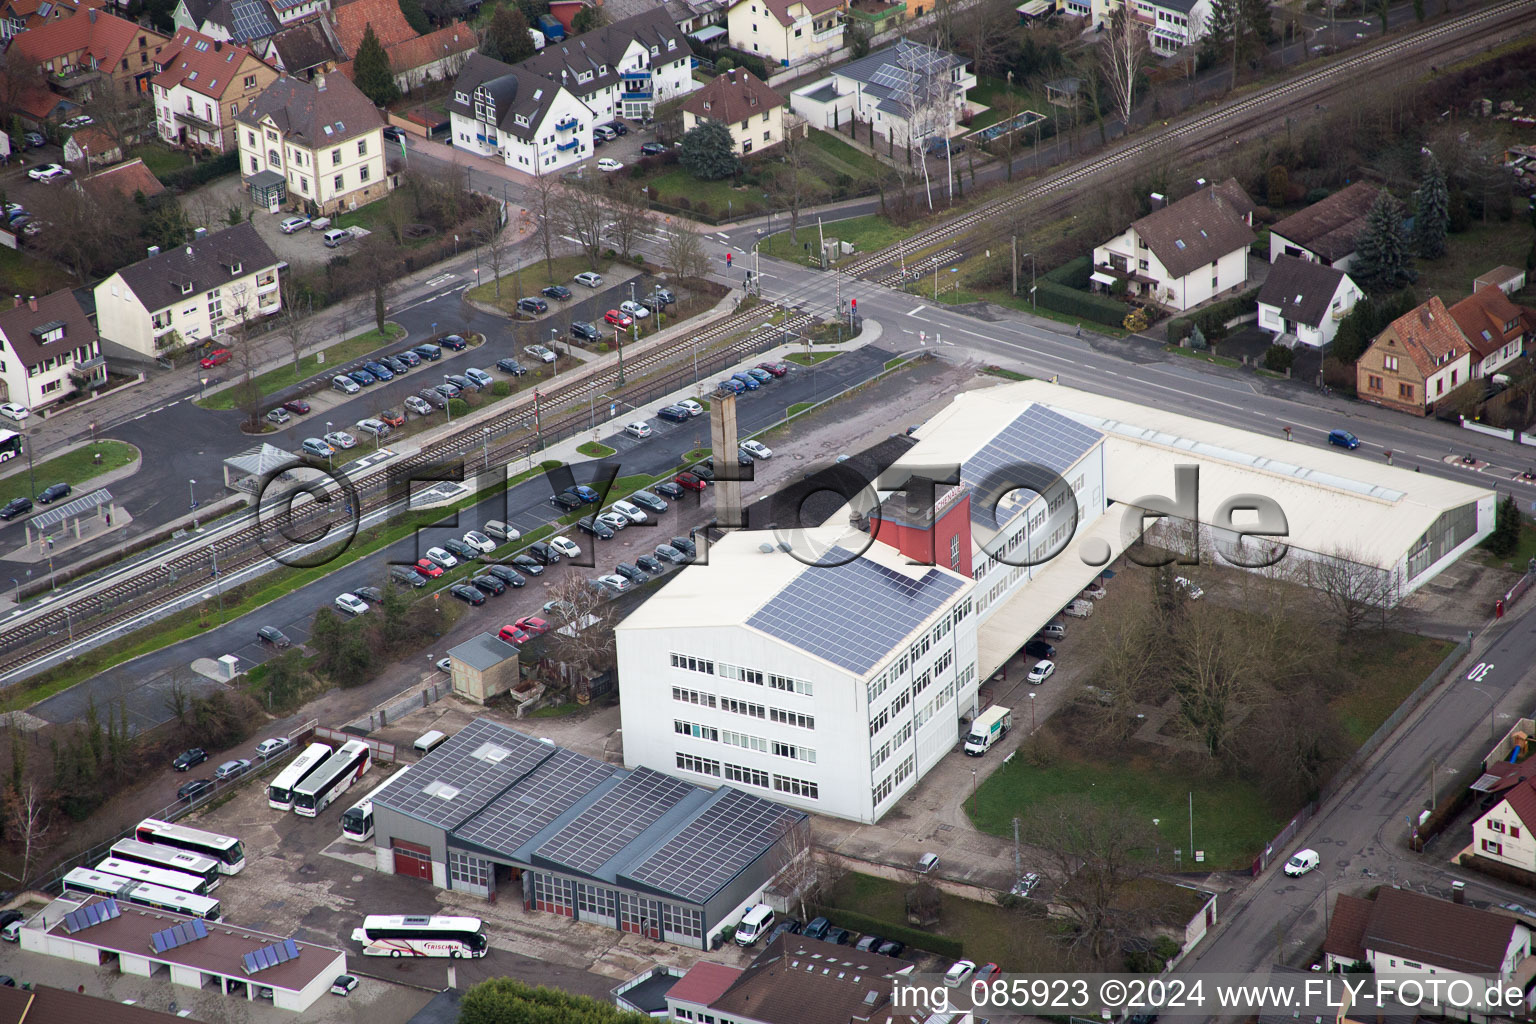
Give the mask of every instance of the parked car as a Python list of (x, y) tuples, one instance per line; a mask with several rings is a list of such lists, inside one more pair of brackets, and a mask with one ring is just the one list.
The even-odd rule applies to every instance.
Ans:
[(487, 554), (495, 550), (496, 544), (486, 533), (475, 530), (471, 530), (464, 533), (463, 543), (477, 553), (482, 554)]
[(18, 497), (13, 499), (0, 509), (0, 520), (9, 521), (32, 510), (34, 506), (30, 498)]
[(364, 614), (369, 610), (370, 606), (364, 601), (353, 593), (343, 593), (334, 599), (335, 606), (340, 610), (350, 615), (356, 616)]
[(433, 407), (418, 395), (406, 396), (402, 403), (405, 410), (423, 416), (431, 415), (433, 411)]
[(486, 574), (495, 577), (514, 589), (526, 585), (527, 580), (524, 576), (509, 566), (503, 565), (489, 565), (486, 570)]
[(1101, 600), (1107, 596), (1107, 590), (1099, 583), (1095, 581), (1089, 584), (1082, 592), (1082, 596), (1095, 600)]
[(652, 433), (651, 427), (643, 421), (630, 422), (625, 426), (624, 431), (627, 434), (638, 439), (642, 439), (650, 437)]
[(479, 390), (493, 386), (494, 380), (490, 374), (478, 368), (471, 367), (463, 370), (463, 375)]
[(825, 917), (820, 916), (811, 920), (805, 927), (802, 933), (806, 938), (822, 940), (831, 927), (831, 922)]
[(368, 387), (375, 383), (379, 380), (365, 369), (359, 368), (348, 372), (348, 376), (361, 387)]
[(746, 391), (754, 391), (760, 389), (762, 385), (760, 381), (749, 373), (743, 371), (732, 375), (731, 379), (739, 383)]
[(173, 759), (172, 766), (175, 771), (181, 772), (188, 771), (192, 767), (208, 760), (208, 753), (202, 748), (192, 748), (183, 752)]
[(434, 387), (428, 387), (418, 392), (416, 397), (422, 402), (434, 409), (441, 410), (447, 408), (448, 399)]
[(743, 394), (747, 389), (742, 383), (733, 379), (727, 379), (717, 382), (716, 386), (717, 390), (737, 395)]
[(263, 626), (258, 628), (257, 633), (258, 640), (272, 645), (280, 649), (291, 647), (291, 641), (282, 631), (272, 626)]
[(957, 988), (968, 980), (975, 973), (977, 965), (973, 961), (967, 960), (959, 960), (951, 966), (945, 974), (943, 981), (947, 987)]
[(449, 592), (455, 597), (472, 606), (479, 606), (484, 604), (486, 600), (486, 595), (476, 587), (461, 583), (456, 583), (449, 588)]
[(413, 349), (407, 349), (395, 354), (394, 358), (405, 364), (409, 368), (414, 368), (420, 365), (422, 361), (422, 357)]
[(352, 435), (344, 431), (333, 431), (323, 435), (323, 439), (334, 448), (341, 450), (348, 450), (357, 446), (357, 439)]
[(396, 375), (402, 375), (407, 373), (410, 367), (405, 361), (395, 356), (382, 356), (378, 361), (382, 363)]
[(519, 312), (527, 313), (536, 315), (546, 313), (549, 308), (548, 303), (541, 298), (531, 297), (525, 297), (518, 300), (516, 307)]
[(858, 939), (854, 946), (855, 950), (867, 952), (874, 952), (879, 945), (884, 941), (880, 936), (872, 934), (865, 934)]
[(444, 398), (450, 400), (457, 398), (461, 395), (461, 389), (450, 381), (446, 381), (433, 387)]
[(613, 510), (609, 510), (598, 514), (596, 518), (599, 523), (605, 524), (616, 533), (628, 527), (631, 521), (626, 515)]
[(425, 557), (445, 570), (450, 569), (458, 565), (458, 559), (443, 547), (435, 546), (428, 548), (424, 553)]
[(569, 558), (575, 558), (580, 556), (581, 550), (578, 545), (565, 536), (561, 535), (552, 538), (549, 542), (550, 546), (564, 557)]
[(770, 383), (775, 377), (760, 367), (751, 367), (744, 371), (746, 373), (751, 376), (761, 384)]
[(555, 353), (545, 346), (537, 344), (526, 345), (523, 350), (528, 356), (547, 364), (556, 362), (557, 357)]
[(566, 488), (564, 493), (572, 494), (585, 503), (589, 503), (594, 504), (600, 502), (601, 496), (592, 486), (576, 484)]
[(1051, 622), (1040, 629), (1035, 639), (1054, 640), (1058, 641), (1065, 638), (1066, 632), (1066, 628), (1064, 624), (1059, 622)]
[(72, 486), (67, 483), (60, 482), (49, 486), (39, 493), (36, 500), (38, 505), (48, 505), (69, 496), (72, 492)]
[(1055, 658), (1056, 650), (1049, 642), (1038, 639), (1032, 639), (1024, 644), (1023, 651), (1028, 657), (1047, 659)]
[(682, 497), (685, 492), (681, 485), (672, 481), (665, 481), (652, 485), (651, 491), (667, 499), (676, 500)]
[(431, 560), (431, 559), (423, 557), (415, 565), (416, 571), (428, 579), (434, 579), (442, 576), (444, 572), (444, 568)]
[(691, 467), (689, 471), (692, 475), (696, 476), (706, 483), (713, 483), (716, 478), (712, 463), (712, 456), (710, 458)]
[(537, 637), (549, 631), (550, 626), (545, 619), (535, 616), (525, 616), (516, 620), (514, 624), (517, 628), (524, 630), (531, 636)]
[(281, 407), (285, 410), (296, 415), (303, 415), (311, 412), (311, 405), (307, 401), (295, 399), (283, 403)]
[(627, 329), (633, 325), (633, 319), (627, 314), (614, 309), (610, 309), (604, 315), (605, 322), (623, 329)]
[(620, 310), (625, 313), (637, 319), (643, 319), (651, 315), (651, 310), (642, 304), (631, 300), (627, 300), (620, 304)]
[(691, 559), (697, 555), (696, 547), (692, 539), (685, 537), (677, 536), (670, 539), (669, 544), (678, 550)]
[(585, 343), (595, 343), (601, 340), (601, 334), (594, 324), (581, 320), (573, 320), (570, 327), (570, 334), (573, 339)]
[(484, 523), (483, 532), (490, 537), (503, 542), (514, 541), (520, 538), (520, 531), (503, 521), (497, 520), (491, 520)]
[(521, 572), (531, 576), (543, 575), (545, 563), (526, 553), (522, 553), (514, 557), (510, 564), (517, 567)]
[(363, 364), (363, 369), (367, 370), (370, 374), (380, 381), (388, 381), (393, 379), (394, 375), (393, 371), (382, 363), (377, 361), (370, 361)]
[[(358, 980), (355, 976), (344, 974), (336, 977), (330, 988), (330, 994), (345, 997), (358, 986)], [(399, 130), (386, 128), (386, 133), (392, 130), (399, 134)]]
[(767, 935), (765, 946), (771, 946), (774, 941), (787, 934), (798, 934), (803, 926), (799, 921), (791, 918), (780, 921)]
[(618, 136), (616, 132), (604, 125), (595, 125), (592, 130), (594, 141), (599, 140), (603, 142), (615, 141)]
[(26, 406), (12, 402), (0, 403), (0, 415), (18, 423), (24, 420), (30, 415), (30, 411)]
[(989, 962), (984, 964), (975, 972), (974, 979), (977, 982), (988, 982), (995, 978), (1001, 974), (1001, 968), (995, 963)]
[(1190, 579), (1180, 576), (1175, 576), (1174, 581), (1175, 585), (1182, 590), (1190, 600), (1198, 600), (1204, 596), (1204, 591)]
[[(561, 553), (546, 542), (534, 542), (527, 550), (526, 555), (544, 566), (556, 564), (561, 560)], [(513, 564), (518, 564), (515, 558)]]
[(739, 449), (756, 459), (765, 460), (771, 458), (773, 454), (772, 449), (755, 440), (747, 440), (740, 443)]
[(467, 562), (476, 560), (480, 553), (476, 548), (456, 538), (450, 538), (443, 541), (441, 546), (458, 557), (460, 561)]
[(383, 422), (391, 428), (404, 426), (406, 421), (405, 416), (400, 412), (395, 410), (387, 409), (379, 413), (377, 418)]
[(291, 744), (288, 739), (280, 737), (262, 740), (256, 747), (256, 754), (263, 758), (269, 758), (289, 748)]
[(1031, 669), (1027, 675), (1026, 682), (1033, 684), (1039, 684), (1047, 681), (1055, 672), (1055, 663), (1049, 660), (1039, 660)]
[(661, 287), (656, 287), (651, 294), (653, 304), (663, 307), (677, 303), (675, 294), (668, 289)]
[(350, 395), (358, 393), (362, 388), (347, 375), (338, 375), (332, 379), (331, 388), (346, 395)]
[(613, 502), (610, 511), (624, 517), (629, 523), (640, 523), (649, 521), (649, 515), (637, 506), (627, 501), (620, 500)]
[(580, 499), (569, 493), (561, 493), (552, 496), (548, 499), (550, 504), (564, 513), (570, 512), (583, 507), (584, 503)]
[(654, 550), (655, 557), (663, 562), (678, 565), (686, 564), (688, 560), (679, 550), (668, 544), (660, 544)]
[(513, 376), (521, 376), (526, 374), (527, 370), (515, 359), (509, 357), (498, 360), (496, 364), (497, 368), (503, 372)]
[(411, 350), (421, 359), (428, 362), (438, 361), (442, 355), (441, 349), (436, 345), (428, 343), (424, 343), (415, 347)]
[(880, 942), (875, 951), (877, 954), (899, 959), (903, 954), (905, 950), (905, 943), (898, 940), (891, 939)]
[(462, 373), (448, 373), (443, 375), (445, 382), (456, 388), (458, 393), (465, 391), (479, 391), (480, 387), (473, 381)]
[(600, 288), (603, 284), (603, 279), (599, 274), (592, 272), (583, 272), (574, 276), (573, 280), (577, 283), (584, 285), (591, 288)]
[(675, 405), (664, 407), (658, 410), (657, 415), (658, 418), (674, 422), (684, 422), (691, 419), (691, 414), (681, 406)]
[(357, 425), (359, 429), (380, 439), (386, 437), (392, 432), (392, 428), (382, 420), (372, 417), (358, 421)]
[(498, 639), (520, 647), (528, 643), (532, 638), (525, 632), (511, 625), (505, 625), (498, 632)]
[(669, 507), (668, 503), (649, 491), (641, 490), (630, 495), (628, 501), (651, 512), (660, 513), (667, 511)]
[(665, 566), (652, 555), (640, 555), (635, 558), (635, 565), (643, 571), (652, 576), (660, 575), (665, 570)]
[(625, 165), (622, 161), (604, 157), (598, 160), (596, 165), (599, 171), (606, 173), (616, 172), (623, 169)]
[(443, 337), (436, 343), (442, 347), (455, 351), (462, 351), (466, 349), (468, 342), (462, 336), (455, 334), (451, 334)]
[(1283, 871), (1287, 876), (1298, 877), (1307, 873), (1318, 867), (1320, 863), (1320, 857), (1316, 850), (1308, 849), (1303, 849), (1290, 858), (1284, 866)]
[(605, 574), (592, 581), (601, 587), (614, 593), (621, 593), (629, 589), (631, 582), (618, 574)]
[(643, 583), (649, 580), (649, 575), (641, 570), (637, 566), (621, 562), (615, 565), (615, 574), (635, 584)]
[(227, 349), (220, 348), (213, 351), (199, 360), (200, 369), (210, 369), (231, 361), (232, 353)]
[(47, 140), (41, 133), (34, 131), (29, 131), (24, 133), (23, 138), (27, 148), (44, 148), (47, 144)]
[(706, 483), (700, 476), (693, 472), (682, 472), (675, 476), (673, 482), (678, 486), (687, 490), (700, 491), (706, 490)]
[(30, 179), (46, 184), (71, 177), (72, 173), (67, 168), (55, 163), (51, 163), (30, 170), (26, 173)]
[(916, 868), (917, 873), (922, 874), (929, 874), (938, 866), (940, 859), (938, 855), (931, 852), (923, 854), (918, 860)]
[(390, 578), (398, 583), (416, 588), (424, 586), (427, 581), (427, 577), (413, 567), (400, 565), (390, 567)]
[(385, 140), (399, 144), (405, 142), (405, 133), (399, 128), (390, 124), (382, 129), (382, 135)]
[(201, 778), (188, 781), (178, 788), (177, 793), (178, 799), (191, 801), (215, 789), (216, 783), (211, 778)]
[(506, 592), (508, 586), (505, 582), (490, 574), (479, 574), (469, 580), (470, 584), (490, 596), (498, 596)]
[(697, 417), (703, 414), (705, 410), (703, 404), (691, 399), (684, 399), (675, 403), (689, 412), (691, 416)]
[(561, 285), (551, 285), (542, 289), (540, 294), (548, 298), (562, 301), (569, 300), (573, 294), (571, 290)]
[(824, 941), (838, 945), (848, 945), (853, 934), (847, 929), (839, 927), (833, 927), (826, 934)]
[(783, 377), (787, 374), (788, 370), (787, 364), (782, 362), (765, 362), (758, 364), (757, 368), (763, 370), (775, 378)]
[(656, 142), (643, 143), (640, 150), (641, 154), (646, 156), (663, 155), (666, 153), (666, 145)]
[(577, 525), (581, 531), (592, 535), (602, 540), (612, 539), (615, 535), (614, 529), (607, 524), (590, 516), (579, 519)]
[(251, 763), (248, 759), (238, 758), (229, 760), (219, 765), (215, 772), (215, 778), (219, 780), (226, 780), (234, 778), (244, 773), (250, 769)]

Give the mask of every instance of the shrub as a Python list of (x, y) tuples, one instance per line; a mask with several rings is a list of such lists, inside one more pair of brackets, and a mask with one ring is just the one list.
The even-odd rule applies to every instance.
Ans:
[(1294, 363), (1295, 355), (1293, 350), (1283, 345), (1276, 344), (1269, 346), (1264, 355), (1264, 367), (1274, 372), (1281, 373), (1288, 372)]
[(168, 189), (185, 191), (207, 183), (217, 178), (238, 172), (238, 153), (231, 152), (211, 159), (205, 159), (197, 163), (169, 172), (161, 178), (162, 182)]
[(687, 211), (692, 209), (692, 203), (689, 197), (680, 195), (676, 197), (673, 201), (676, 206), (682, 210)]
[(1143, 331), (1149, 326), (1150, 320), (1149, 313), (1143, 308), (1136, 308), (1126, 315), (1122, 322), (1122, 326), (1133, 333)]
[(462, 398), (454, 398), (449, 401), (448, 410), (450, 414), (459, 416), (466, 415), (470, 410), (469, 404)]
[(737, 65), (728, 57), (724, 57), (717, 61), (715, 70), (717, 74), (724, 74), (733, 69)]
[(506, 397), (511, 394), (511, 387), (509, 382), (505, 381), (497, 381), (493, 383), (492, 392), (494, 397)]

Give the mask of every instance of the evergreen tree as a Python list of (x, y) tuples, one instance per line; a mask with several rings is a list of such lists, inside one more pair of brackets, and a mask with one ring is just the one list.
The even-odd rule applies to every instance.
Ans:
[(514, 4), (497, 8), (492, 16), (481, 47), (481, 53), (509, 64), (517, 64), (532, 57), (535, 51), (527, 20), (521, 8)]
[(601, 8), (594, 5), (583, 5), (573, 18), (572, 23), (572, 29), (575, 34), (580, 34), (602, 26), (606, 21)]
[(1523, 524), (1518, 504), (1512, 495), (1508, 495), (1497, 504), (1495, 528), (1484, 543), (1487, 548), (1498, 557), (1506, 557), (1514, 553), (1518, 547)]
[(1437, 259), (1445, 253), (1445, 239), (1449, 224), (1449, 197), (1444, 173), (1433, 153), (1425, 151), (1421, 183), (1416, 193), (1417, 203), (1414, 231), (1414, 249), (1419, 257), (1428, 260)]
[(734, 153), (734, 142), (729, 130), (723, 123), (713, 120), (705, 120), (683, 136), (679, 158), (683, 167), (697, 178), (704, 180), (719, 180), (738, 173), (740, 165)]
[(1385, 190), (1381, 190), (1367, 216), (1366, 227), (1358, 239), (1356, 257), (1349, 274), (1366, 289), (1380, 292), (1393, 290), (1413, 282), (1417, 276), (1411, 265), (1411, 255), (1402, 225), (1404, 210), (1402, 203)]
[(429, 19), (424, 11), (420, 0), (398, 0), (398, 5), (405, 19), (412, 29), (420, 35), (428, 34), (432, 27)]
[(365, 30), (365, 34), (354, 57), (354, 82), (362, 93), (378, 106), (383, 107), (399, 99), (400, 93), (383, 47), (370, 24)]

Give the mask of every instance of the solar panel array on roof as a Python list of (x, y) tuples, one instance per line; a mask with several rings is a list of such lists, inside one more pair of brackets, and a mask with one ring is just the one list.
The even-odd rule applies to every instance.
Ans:
[(298, 957), (300, 952), (294, 940), (286, 939), (242, 955), (242, 965), (246, 974), (254, 974)]
[(869, 671), (965, 585), (963, 580), (932, 567), (916, 578), (834, 546), (823, 562), (847, 561), (843, 564), (808, 567), (747, 620), (748, 625), (857, 674)]
[(510, 855), (619, 770), (599, 760), (564, 749), (560, 749), (513, 789), (501, 795), (465, 825), (454, 832), (455, 838)]
[(537, 856), (578, 872), (592, 874), (696, 788), (691, 785), (644, 767), (638, 767), (622, 782), (606, 793), (564, 827), (539, 848)]
[(151, 936), (153, 947), (157, 953), (162, 953), (208, 936), (207, 929), (202, 919), (194, 919), (155, 933)]
[(375, 799), (375, 807), (385, 807), (449, 830), (481, 810), (491, 800), (560, 749), (486, 719), (477, 719), (461, 730), (413, 767), (410, 781), (394, 786)]
[(109, 899), (93, 903), (66, 914), (64, 920), (66, 931), (72, 934), (120, 916), (121, 911), (115, 899)]
[(980, 487), (991, 493), (972, 496), (971, 519), (985, 526), (1001, 526), (1003, 521), (990, 506), (1001, 495), (997, 483), (1007, 480), (1004, 485), (1026, 483), (1012, 467), (1040, 467), (1059, 474), (1065, 472), (1102, 440), (1102, 434), (1041, 405), (1031, 404), (962, 465), (961, 480), (974, 489)]
[(259, 0), (236, 0), (231, 6), (234, 23), (231, 30), (235, 42), (241, 44), (273, 34), (275, 28), (270, 13)]
[(703, 903), (781, 838), (785, 829), (806, 816), (756, 796), (728, 787), (718, 791), (718, 798), (670, 840), (626, 876), (649, 887), (693, 903)]

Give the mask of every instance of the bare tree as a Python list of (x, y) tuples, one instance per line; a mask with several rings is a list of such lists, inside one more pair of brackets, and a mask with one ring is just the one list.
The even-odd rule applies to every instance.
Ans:
[(1306, 560), (1300, 567), (1301, 580), (1315, 589), (1331, 612), (1331, 620), (1345, 636), (1352, 634), (1369, 624), (1383, 629), (1387, 625), (1399, 594), (1396, 580), (1393, 574), (1368, 563), (1359, 551), (1336, 549), (1322, 557)]
[(482, 251), (491, 271), (495, 284), (494, 293), (496, 298), (500, 298), (500, 281), (502, 269), (510, 253), (510, 244), (505, 232), (502, 231), (497, 212), (493, 210), (484, 219), (476, 231), (482, 241)]
[(809, 820), (795, 819), (787, 815), (778, 827), (779, 839), (776, 849), (777, 864), (776, 885), (789, 898), (795, 901), (798, 906), (801, 920), (810, 920), (806, 910), (808, 903), (815, 904), (822, 883)]
[(608, 191), (608, 211), (610, 218), (610, 239), (618, 249), (622, 258), (629, 259), (643, 234), (652, 224), (653, 216), (646, 203), (646, 197), (632, 181), (626, 178), (612, 183)]
[(400, 271), (400, 249), (388, 238), (377, 231), (365, 238), (352, 253), (346, 265), (348, 273), (364, 292), (371, 305), (377, 329), (382, 333), (385, 326), (387, 301), (396, 288)]
[(232, 347), (232, 359), (229, 365), (234, 368), (237, 382), (233, 389), (235, 403), (245, 414), (245, 423), (248, 429), (254, 430), (260, 424), (265, 397), (256, 382), (258, 360), (254, 345), (238, 344)]
[(62, 186), (36, 191), (28, 201), (37, 219), (50, 226), (29, 243), (32, 247), (67, 266), (82, 283), (98, 270), (115, 264), (116, 254), (129, 251), (138, 219), (108, 208), (91, 193), (82, 189)]
[(677, 221), (667, 233), (667, 263), (679, 278), (701, 278), (707, 274), (709, 266), (709, 258), (704, 249), (702, 237), (689, 222)]
[(956, 41), (961, 51), (971, 58), (974, 72), (979, 76), (993, 76), (1001, 73), (1002, 59), (1010, 41), (1012, 31), (1018, 20), (1015, 5), (1005, 0), (982, 0), (966, 7), (962, 21), (956, 27)]
[(612, 604), (578, 572), (566, 573), (554, 589), (554, 599), (560, 602), (554, 615), (559, 622), (545, 637), (547, 648), (553, 659), (566, 665), (578, 673), (577, 693), (583, 693), (591, 678), (613, 668), (615, 661), (615, 645)]
[(779, 149), (781, 163), (774, 173), (771, 187), (775, 202), (789, 213), (791, 243), (798, 244), (798, 229), (801, 212), (815, 185), (815, 179), (806, 173), (807, 124), (803, 119), (787, 113), (784, 116), (784, 137)]
[[(107, 88), (95, 92), (86, 109), (94, 121), (94, 126), (107, 135), (116, 146), (124, 149), (140, 140), (154, 118), (154, 109), (147, 93)], [(97, 154), (97, 161), (101, 162), (102, 154)]]
[(554, 201), (555, 222), (560, 232), (576, 239), (592, 270), (597, 270), (600, 264), (600, 256), (607, 211), (594, 189), (584, 183), (573, 183), (568, 179), (555, 194)]
[(276, 317), (277, 331), (289, 345), (293, 360), (294, 373), (298, 374), (304, 350), (315, 338), (316, 328), (312, 320), (313, 310), (313, 297), (301, 288), (292, 274), (282, 273), (280, 281), (281, 308)]
[(533, 205), (532, 211), (537, 218), (540, 243), (546, 263), (546, 277), (553, 278), (553, 249), (556, 236), (556, 219), (559, 178), (553, 174), (540, 174), (535, 176), (529, 198)]
[(1099, 68), (1107, 82), (1117, 113), (1129, 130), (1137, 81), (1148, 56), (1148, 50), (1145, 31), (1132, 16), (1129, 6), (1121, 6), (1113, 14), (1099, 44)]
[(6, 795), (7, 825), (6, 831), (12, 839), (20, 844), (23, 855), (23, 863), (20, 878), (25, 882), (30, 876), (30, 867), (35, 857), (46, 849), (52, 826), (49, 803), (33, 782), (27, 781), (18, 789), (8, 791)]

